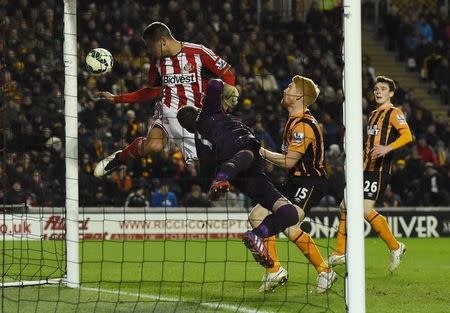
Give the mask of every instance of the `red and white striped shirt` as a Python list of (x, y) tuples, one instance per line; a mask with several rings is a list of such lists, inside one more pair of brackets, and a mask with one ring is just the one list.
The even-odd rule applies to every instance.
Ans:
[(159, 59), (151, 64), (148, 74), (148, 86), (158, 86), (158, 88), (150, 87), (146, 87), (135, 92), (114, 97), (115, 102), (134, 102), (150, 100), (161, 94), (163, 104), (168, 107), (176, 110), (186, 105), (192, 105), (197, 107), (201, 107), (201, 95), (207, 84), (207, 80), (202, 77), (202, 70), (206, 69), (215, 76), (223, 79), (226, 83), (234, 85), (235, 81), (235, 76), (230, 72), (226, 71), (231, 68), (227, 62), (217, 55), (211, 50), (202, 45), (183, 42), (181, 51), (176, 55)]

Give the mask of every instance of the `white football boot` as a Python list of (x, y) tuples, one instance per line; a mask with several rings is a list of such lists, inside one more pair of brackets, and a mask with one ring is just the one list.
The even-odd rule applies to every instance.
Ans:
[(397, 269), (400, 264), (402, 256), (405, 254), (406, 250), (406, 245), (401, 242), (399, 242), (399, 248), (396, 250), (390, 251), (391, 260), (390, 263), (390, 267), (389, 269), (392, 274), (396, 269)]
[(287, 282), (288, 278), (288, 274), (286, 270), (282, 267), (280, 266), (279, 270), (276, 272), (271, 273), (267, 272), (264, 275), (262, 279), (262, 284), (258, 290), (258, 292), (273, 291), (276, 287), (280, 285), (284, 285)]
[(337, 279), (337, 275), (331, 268), (330, 272), (324, 272), (326, 271), (319, 273), (319, 274), (317, 278), (317, 293), (320, 294), (331, 288), (331, 287), (336, 280)]
[(341, 254), (331, 254), (328, 259), (328, 266), (333, 267), (338, 265), (345, 264), (346, 260), (345, 254), (339, 255)]
[(99, 162), (96, 166), (94, 170), (94, 175), (97, 177), (101, 177), (107, 174), (122, 164), (124, 164), (125, 163), (121, 161), (115, 156), (123, 150), (118, 150), (109, 156)]

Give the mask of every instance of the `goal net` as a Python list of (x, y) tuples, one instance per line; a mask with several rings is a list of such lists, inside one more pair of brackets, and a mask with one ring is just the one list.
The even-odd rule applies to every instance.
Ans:
[[(73, 71), (75, 53), (63, 48), (75, 33), (64, 25), (74, 13), (63, 8), (69, 1), (20, 2), (18, 8), (8, 2), (2, 10), (2, 65), (5, 70), (1, 76), (2, 88), (2, 191), (2, 310), (7, 312), (342, 312), (346, 309), (344, 288), (345, 266), (337, 269), (338, 280), (328, 292), (317, 295), (317, 272), (295, 245), (282, 234), (277, 239), (278, 257), (289, 278), (272, 292), (259, 292), (268, 271), (256, 263), (241, 241), (242, 234), (251, 228), (247, 218), (255, 203), (236, 188), (212, 203), (206, 195), (211, 182), (202, 178), (199, 163), (186, 167), (180, 148), (170, 143), (160, 152), (125, 162), (111, 173), (101, 178), (94, 177), (94, 169), (98, 162), (117, 150), (122, 149), (139, 136), (146, 136), (149, 126), (155, 123), (154, 112), (158, 110), (157, 100), (146, 100), (131, 104), (109, 102), (95, 94), (100, 91), (122, 94), (140, 89), (147, 83), (151, 60), (141, 38), (144, 27), (155, 20), (168, 24), (176, 39), (204, 45), (229, 63), (235, 73), (240, 96), (238, 105), (232, 113), (254, 130), (257, 139), (269, 150), (281, 152), (283, 129), (289, 113), (279, 104), (284, 91), (296, 73), (311, 78), (321, 89), (318, 101), (309, 108), (321, 124), (324, 135), (324, 153), (331, 184), (320, 203), (310, 211), (301, 226), (315, 241), (324, 260), (332, 253), (339, 220), (338, 204), (343, 197), (344, 175), (343, 169), (342, 82), (342, 12), (336, 1), (78, 1), (76, 9), (77, 77)], [(103, 47), (114, 55), (113, 73), (103, 76), (92, 76), (85, 68), (85, 58), (90, 49)], [(276, 186), (282, 188), (286, 181), (287, 172), (267, 162), (265, 172)], [(210, 79), (216, 75), (207, 71), (198, 74)], [(78, 87), (77, 92), (67, 89), (68, 81)], [(179, 66), (189, 72), (190, 61)]]
[(2, 276), (2, 287), (19, 287), (32, 285), (49, 284), (59, 283), (65, 275), (66, 268), (65, 261), (65, 244), (64, 240), (48, 240), (51, 239), (61, 239), (60, 234), (51, 234), (51, 230), (44, 236), (39, 235), (42, 233), (40, 226), (47, 229), (49, 224), (42, 223), (44, 219), (41, 213), (37, 210), (24, 203), (25, 204), (4, 204), (2, 208), (3, 219), (0, 231), (3, 233), (2, 250), (3, 255), (2, 262), (3, 267)]

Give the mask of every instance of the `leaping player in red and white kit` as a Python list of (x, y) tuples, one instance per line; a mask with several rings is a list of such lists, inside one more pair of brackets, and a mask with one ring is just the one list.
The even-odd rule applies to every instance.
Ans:
[(178, 109), (187, 105), (201, 107), (201, 98), (208, 81), (202, 77), (202, 70), (208, 70), (216, 77), (231, 85), (235, 85), (235, 77), (229, 64), (211, 50), (202, 45), (178, 41), (172, 35), (171, 31), (164, 23), (154, 22), (147, 26), (143, 33), (142, 37), (153, 60), (148, 73), (148, 82), (147, 86), (134, 92), (118, 95), (114, 95), (106, 91), (98, 92), (99, 96), (113, 103), (131, 103), (145, 101), (161, 97), (160, 101), (155, 108), (155, 122), (150, 127), (147, 137), (139, 137), (122, 150), (117, 151), (98, 163), (93, 174), (98, 177), (103, 176), (128, 160), (143, 157), (152, 152), (161, 152), (168, 140), (174, 141), (181, 149), (187, 164), (198, 157), (195, 148), (194, 135), (183, 129), (176, 118)]

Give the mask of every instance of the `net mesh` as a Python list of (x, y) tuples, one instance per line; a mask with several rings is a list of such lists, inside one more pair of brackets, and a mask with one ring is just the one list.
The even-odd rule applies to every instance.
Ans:
[(15, 205), (3, 205), (4, 220), (1, 226), (1, 231), (4, 237), (3, 248), (3, 266), (2, 284), (4, 287), (13, 286), (20, 286), (28, 284), (35, 284), (54, 283), (64, 276), (65, 272), (65, 264), (64, 241), (49, 241), (39, 235), (41, 229), (36, 229), (36, 225), (43, 225), (42, 220), (38, 214), (28, 214), (32, 209), (25, 204), (19, 204)]
[[(332, 209), (342, 197), (342, 153), (328, 147), (342, 144), (341, 120), (342, 111), (341, 11), (323, 2), (312, 4), (306, 1), (263, 1), (260, 8), (257, 1), (79, 1), (77, 10), (78, 18), (79, 108), (80, 288), (71, 290), (62, 284), (19, 288), (2, 288), (2, 306), (12, 312), (334, 312), (344, 311), (343, 267), (337, 271), (341, 280), (325, 295), (316, 295), (317, 272), (295, 246), (282, 236), (276, 242), (281, 265), (289, 272), (289, 282), (270, 293), (258, 293), (265, 270), (257, 264), (239, 239), (249, 227), (248, 215), (254, 203), (236, 189), (214, 203), (209, 203), (205, 195), (210, 182), (199, 178), (200, 166), (186, 167), (179, 147), (169, 143), (163, 151), (124, 164), (111, 174), (101, 179), (94, 177), (93, 170), (100, 160), (145, 134), (153, 122), (156, 100), (130, 104), (112, 104), (98, 98), (94, 91), (107, 91), (118, 94), (137, 90), (146, 84), (150, 60), (140, 38), (143, 27), (158, 19), (169, 25), (176, 39), (204, 44), (231, 65), (236, 74), (240, 97), (238, 106), (233, 113), (254, 130), (257, 138), (270, 150), (279, 151), (287, 113), (279, 104), (284, 89), (296, 73), (312, 78), (322, 91), (311, 111), (323, 124), (331, 189), (321, 203), (322, 209), (313, 210), (302, 225), (303, 230), (311, 233), (325, 259), (331, 252), (339, 218), (337, 209)], [(39, 192), (24, 192), (26, 205), (13, 206), (21, 213), (2, 212), (7, 231), (3, 233), (2, 283), (28, 281), (56, 282), (66, 274), (64, 187), (64, 135), (63, 103), (62, 26), (63, 3), (45, 1), (34, 6), (23, 6), (14, 14), (9, 4), (4, 11), (11, 15), (10, 26), (14, 15), (22, 21), (5, 34), (8, 49), (4, 46), (4, 65), (12, 77), (3, 77), (8, 92), (4, 93), (3, 110), (10, 110), (3, 133), (5, 144), (3, 156), (4, 193), (13, 189), (14, 181), (8, 171), (8, 165), (17, 172), (17, 165), (28, 162), (35, 165), (32, 171), (25, 168), (25, 174), (35, 173), (43, 176)], [(98, 47), (106, 48), (114, 55), (115, 64), (111, 75), (94, 77), (85, 70), (84, 59), (89, 50)], [(286, 175), (284, 171), (267, 163), (265, 171), (277, 187), (283, 185)], [(20, 45), (11, 45), (21, 26), (33, 45), (24, 51)], [(10, 236), (8, 229), (23, 231)], [(27, 233), (27, 223), (31, 223), (32, 232)], [(5, 194), (3, 204), (11, 201)], [(212, 73), (201, 73), (212, 78)]]
[[(64, 155), (60, 145), (64, 135), (64, 125), (62, 115), (64, 105), (61, 92), (64, 85), (62, 59), (59, 55), (62, 47), (62, 3), (54, 6), (50, 3), (34, 4), (29, 5), (26, 0), (16, 7), (4, 2), (0, 11), (2, 19), (0, 51), (1, 50), (1, 131), (1, 165), (0, 174), (2, 182), (0, 187), (2, 220), (0, 224), (2, 236), (2, 287), (11, 287), (58, 283), (64, 277), (66, 270), (64, 240), (45, 240), (49, 239), (64, 239), (64, 224), (58, 231), (48, 227), (48, 218), (53, 214), (55, 206), (64, 206)], [(2, 296), (17, 303), (27, 292), (20, 289), (12, 288), (12, 293), (6, 294), (2, 289)], [(11, 307), (2, 300), (2, 311), (8, 311)], [(62, 221), (65, 213), (59, 209)]]

